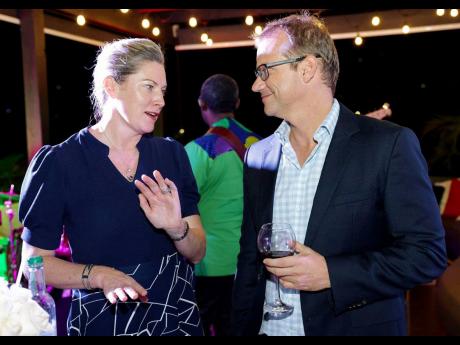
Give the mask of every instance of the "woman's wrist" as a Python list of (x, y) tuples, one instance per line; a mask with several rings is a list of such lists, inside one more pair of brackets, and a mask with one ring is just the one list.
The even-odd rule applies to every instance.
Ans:
[(189, 225), (187, 221), (181, 218), (180, 227), (178, 227), (178, 230), (172, 231), (168, 231), (168, 234), (173, 241), (180, 241), (184, 239), (187, 235), (189, 231)]
[(88, 290), (92, 290), (95, 288), (91, 283), (90, 278), (94, 265), (92, 264), (88, 264), (86, 265), (85, 265), (81, 274), (81, 281), (84, 288), (84, 289)]
[(101, 280), (105, 269), (112, 269), (109, 267), (97, 265), (98, 266), (94, 265), (88, 278), (90, 286), (94, 289), (102, 289), (102, 285)]

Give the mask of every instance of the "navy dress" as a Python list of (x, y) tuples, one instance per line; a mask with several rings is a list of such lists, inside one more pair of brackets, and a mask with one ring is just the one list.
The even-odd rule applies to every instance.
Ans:
[[(203, 335), (194, 293), (193, 268), (185, 258), (177, 252), (173, 242), (164, 231), (153, 227), (140, 208), (137, 188), (123, 177), (108, 158), (109, 149), (85, 128), (58, 146), (45, 146), (36, 154), (29, 167), (22, 186), (19, 215), (24, 225), (23, 240), (33, 246), (48, 250), (54, 250), (59, 246), (62, 230), (64, 225), (72, 250), (72, 258), (75, 263), (102, 265), (113, 267), (130, 275), (148, 290), (149, 301), (145, 303), (135, 301), (121, 302), (111, 305), (100, 290), (74, 290), (68, 325), (68, 335)], [(154, 170), (159, 170), (161, 174), (174, 182), (178, 188), (183, 217), (198, 214), (197, 206), (199, 195), (189, 162), (184, 149), (180, 144), (172, 140), (145, 135), (138, 143), (139, 157), (136, 180), (143, 174), (151, 176)]]

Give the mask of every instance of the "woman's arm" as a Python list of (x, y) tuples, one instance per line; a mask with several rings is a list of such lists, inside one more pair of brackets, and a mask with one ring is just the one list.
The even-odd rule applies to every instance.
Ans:
[(183, 218), (183, 224), (182, 231), (179, 236), (173, 238), (180, 238), (184, 235), (186, 230), (185, 223), (187, 221), (189, 228), (188, 232), (184, 238), (180, 240), (174, 242), (177, 250), (185, 257), (190, 261), (195, 264), (201, 261), (205, 255), (206, 247), (205, 233), (204, 232), (200, 216), (195, 215)]
[[(22, 264), (24, 269), (29, 257), (36, 256), (42, 256), (44, 261), (45, 280), (48, 284), (58, 288), (65, 289), (69, 288), (76, 289), (85, 289), (89, 286), (85, 287), (82, 277), (85, 265), (68, 262), (58, 258), (54, 257), (54, 251), (41, 249), (30, 245), (26, 242), (23, 242), (22, 251)], [(92, 289), (102, 289), (107, 299), (112, 303), (116, 303), (117, 299), (123, 302), (127, 301), (128, 296), (132, 299), (139, 299), (146, 302), (147, 291), (132, 278), (122, 272), (106, 266), (100, 266), (98, 265), (93, 267), (87, 281)], [(25, 270), (27, 279), (27, 270)]]
[[(162, 229), (174, 240), (177, 250), (185, 257), (193, 263), (198, 263), (204, 257), (206, 244), (205, 236), (199, 215), (194, 215), (182, 218), (181, 211), (181, 207), (177, 187), (171, 180), (163, 178), (159, 171), (154, 171), (153, 175), (155, 180), (148, 176), (142, 175), (142, 182), (136, 179), (135, 184), (140, 191), (139, 197), (140, 205), (146, 216), (153, 226), (158, 229)], [(187, 231), (187, 222), (189, 228)]]

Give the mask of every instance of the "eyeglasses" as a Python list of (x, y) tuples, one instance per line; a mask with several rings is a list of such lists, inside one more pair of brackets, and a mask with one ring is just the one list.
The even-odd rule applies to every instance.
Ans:
[[(266, 81), (268, 79), (269, 75), (269, 68), (285, 64), (296, 63), (305, 59), (307, 55), (302, 56), (298, 57), (275, 62), (264, 64), (259, 65), (254, 72), (257, 79), (258, 76), (262, 81)], [(319, 55), (315, 55), (315, 57), (319, 58), (321, 56)]]
[(256, 79), (259, 76), (262, 81), (266, 81), (268, 79), (269, 75), (269, 68), (285, 64), (296, 63), (303, 60), (306, 56), (306, 55), (298, 57), (275, 62), (264, 64), (259, 65), (254, 72), (255, 72)]

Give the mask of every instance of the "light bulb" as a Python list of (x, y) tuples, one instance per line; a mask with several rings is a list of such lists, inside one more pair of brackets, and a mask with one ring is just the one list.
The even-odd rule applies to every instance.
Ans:
[(149, 21), (146, 17), (145, 19), (142, 19), (142, 23), (141, 24), (144, 29), (148, 29), (150, 26), (150, 19)]
[(379, 25), (381, 21), (379, 16), (375, 16), (373, 17), (371, 22), (373, 26), (377, 26)]
[(77, 24), (80, 26), (84, 26), (86, 22), (86, 20), (84, 16), (82, 15), (78, 15), (76, 19)]
[(160, 34), (160, 29), (158, 27), (154, 27), (152, 30), (152, 34), (155, 36), (159, 36)]
[(196, 18), (195, 17), (191, 17), (189, 20), (189, 25), (192, 27), (196, 27), (198, 23)]
[(207, 33), (203, 33), (201, 36), (201, 38), (200, 38), (203, 43), (205, 43), (208, 39), (209, 38)]
[(254, 19), (253, 16), (249, 15), (247, 17), (246, 15), (245, 21), (246, 25), (250, 26), (254, 23)]

